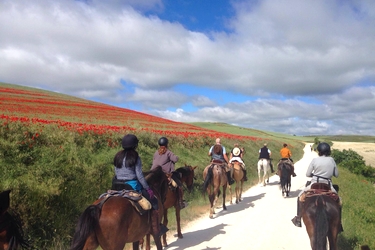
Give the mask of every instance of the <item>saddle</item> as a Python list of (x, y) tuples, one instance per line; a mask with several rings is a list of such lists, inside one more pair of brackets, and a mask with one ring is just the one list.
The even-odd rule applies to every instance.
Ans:
[(307, 199), (314, 196), (323, 195), (327, 196), (332, 199), (336, 202), (340, 204), (341, 207), (341, 200), (338, 194), (332, 191), (330, 185), (325, 183), (313, 183), (311, 186), (311, 188), (303, 193), (300, 197), (300, 201), (303, 202)]
[(109, 198), (113, 196), (117, 196), (122, 197), (128, 199), (135, 209), (142, 215), (152, 208), (151, 204), (146, 198), (142, 196), (142, 194), (137, 192), (133, 190), (127, 190), (123, 189), (125, 190), (109, 190), (98, 197), (100, 198), (98, 199), (103, 198), (101, 205), (105, 203)]

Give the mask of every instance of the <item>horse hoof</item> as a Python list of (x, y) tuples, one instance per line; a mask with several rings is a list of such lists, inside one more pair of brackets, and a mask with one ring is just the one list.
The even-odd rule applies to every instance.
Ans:
[(184, 237), (182, 236), (184, 235), (180, 234), (179, 233), (178, 238), (182, 239)]

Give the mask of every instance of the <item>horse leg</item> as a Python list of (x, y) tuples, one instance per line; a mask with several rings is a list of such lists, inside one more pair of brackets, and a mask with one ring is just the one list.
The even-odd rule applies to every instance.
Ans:
[(211, 218), (213, 218), (213, 214), (215, 213), (214, 208), (214, 204), (215, 194), (213, 194), (212, 187), (208, 187), (207, 190), (208, 195), (210, 203), (209, 218), (213, 219)]
[(180, 212), (181, 210), (179, 206), (176, 207), (175, 205), (175, 211), (177, 224), (177, 228), (178, 238), (183, 238), (183, 236), (181, 232), (180, 219)]
[(238, 182), (236, 182), (236, 190), (235, 188), (236, 194), (236, 204), (238, 204), (240, 200), (240, 189), (239, 191), (240, 187), (239, 188), (240, 183)]
[(232, 199), (233, 199), (232, 192), (232, 186), (228, 184), (228, 188), (229, 192), (230, 196), (229, 194), (230, 198), (230, 204), (233, 204)]
[(140, 242), (141, 241), (137, 241), (132, 243), (133, 249), (134, 250), (139, 250)]
[(222, 193), (223, 197), (223, 210), (227, 210), (225, 202), (226, 197), (226, 193), (227, 185), (224, 185), (223, 188), (223, 195)]
[(267, 171), (265, 168), (263, 176), (263, 186), (266, 186), (266, 181), (265, 183)]
[[(168, 209), (164, 209), (163, 212), (163, 226), (164, 224), (167, 228), (168, 222)], [(166, 235), (167, 234), (163, 234), (162, 239), (163, 239), (162, 242), (163, 247), (166, 247), (167, 246)]]

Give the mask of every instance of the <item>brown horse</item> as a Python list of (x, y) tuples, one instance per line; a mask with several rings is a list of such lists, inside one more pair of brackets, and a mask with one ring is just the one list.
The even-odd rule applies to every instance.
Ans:
[(213, 214), (215, 214), (215, 206), (218, 198), (221, 192), (220, 189), (222, 186), (223, 206), (223, 210), (227, 210), (225, 203), (226, 195), (226, 190), (228, 185), (228, 181), (225, 169), (225, 167), (220, 164), (212, 163), (205, 168), (203, 172), (204, 186), (204, 190), (206, 190), (208, 194), (210, 203), (210, 211), (209, 218), (213, 218)]
[(10, 203), (10, 198), (9, 193), (10, 195), (11, 190), (7, 190), (0, 193), (0, 250), (15, 250), (21, 247), (27, 249), (31, 248), (29, 241), (25, 239), (22, 227), (22, 223), (19, 216), (13, 212), (12, 214), (7, 211), (9, 207)]
[(162, 249), (160, 237), (158, 236), (159, 232), (155, 229), (160, 222), (163, 209), (163, 203), (165, 200), (168, 187), (168, 180), (160, 166), (156, 169), (145, 174), (146, 180), (152, 189), (159, 202), (159, 216), (158, 221), (151, 220), (151, 216), (152, 210), (142, 215), (134, 208), (129, 200), (125, 198), (117, 196), (113, 196), (109, 198), (103, 203), (103, 198), (97, 200), (85, 210), (79, 219), (71, 246), (71, 250), (93, 250), (100, 246), (104, 250), (123, 250), (126, 243), (133, 243), (133, 249), (139, 249), (139, 242), (146, 234), (151, 233), (153, 237), (158, 250)]
[[(238, 204), (242, 199), (242, 195), (243, 185), (244, 179), (243, 181), (244, 173), (243, 169), (240, 162), (234, 161), (233, 163), (232, 161), (233, 171), (233, 179), (235, 180), (236, 184), (235, 190), (236, 198), (236, 204)], [(230, 198), (230, 204), (232, 204), (232, 193), (231, 186), (229, 186)]]
[(280, 178), (280, 187), (282, 191), (282, 196), (288, 197), (289, 195), (290, 190), (291, 186), (291, 181), (292, 171), (291, 167), (287, 161), (280, 161), (278, 165), (278, 170)]
[(327, 237), (329, 244), (329, 250), (337, 250), (337, 236), (340, 231), (341, 226), (340, 209), (339, 204), (334, 200), (328, 196), (322, 194), (320, 195), (313, 196), (306, 198), (304, 203), (302, 211), (302, 217), (308, 234), (310, 239), (310, 243), (312, 250), (327, 250)]
[[(167, 193), (166, 199), (163, 205), (164, 209), (163, 218), (163, 223), (167, 228), (168, 222), (168, 209), (174, 207), (175, 211), (177, 226), (177, 232), (178, 238), (184, 238), (181, 232), (180, 219), (180, 212), (181, 208), (180, 208), (178, 196), (178, 190), (170, 187)], [(193, 187), (193, 183), (196, 178), (194, 175), (194, 171), (197, 167), (196, 165), (195, 167), (184, 165), (186, 166), (178, 168), (175, 172), (183, 185), (185, 184), (188, 191), (191, 192)], [(167, 245), (166, 234), (163, 234), (162, 244), (165, 248)], [(150, 239), (148, 234), (146, 240), (146, 244), (149, 248), (150, 244)]]

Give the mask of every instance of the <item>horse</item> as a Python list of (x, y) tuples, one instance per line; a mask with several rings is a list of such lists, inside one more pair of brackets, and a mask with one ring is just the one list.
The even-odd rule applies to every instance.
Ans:
[[(179, 201), (178, 196), (178, 192), (176, 189), (168, 188), (168, 193), (167, 191), (166, 199), (163, 205), (164, 209), (163, 216), (163, 223), (167, 228), (168, 222), (168, 209), (174, 206), (175, 211), (177, 226), (177, 232), (178, 238), (184, 238), (181, 232), (180, 219), (180, 211), (181, 209), (178, 202)], [(198, 167), (196, 166), (194, 167), (186, 165), (175, 170), (175, 173), (177, 173), (179, 179), (183, 185), (185, 184), (188, 191), (191, 192), (193, 188), (193, 183), (196, 178), (194, 175), (194, 170)], [(166, 234), (163, 234), (162, 243), (163, 247), (167, 247)], [(150, 239), (149, 234), (146, 237), (146, 245), (150, 248)]]
[(24, 233), (22, 227), (22, 222), (18, 214), (8, 212), (9, 207), (10, 203), (10, 198), (9, 193), (10, 195), (11, 190), (7, 190), (0, 193), (0, 250), (15, 250), (21, 247), (27, 249), (31, 248), (30, 242), (24, 237)]
[(279, 174), (280, 178), (280, 187), (282, 191), (282, 196), (288, 197), (289, 195), (290, 190), (291, 186), (291, 182), (292, 170), (288, 162), (284, 161), (280, 161), (278, 165)]
[(208, 193), (210, 204), (210, 209), (209, 218), (213, 219), (213, 214), (215, 214), (215, 207), (217, 200), (221, 193), (220, 187), (222, 188), (223, 204), (222, 202), (223, 210), (227, 210), (225, 203), (226, 195), (226, 190), (228, 185), (228, 181), (225, 169), (225, 167), (220, 164), (212, 163), (205, 168), (203, 172), (204, 185), (204, 189)]
[(341, 227), (341, 217), (340, 206), (335, 200), (328, 196), (323, 194), (307, 197), (302, 207), (302, 217), (308, 234), (310, 239), (310, 243), (312, 250), (327, 250), (327, 237), (329, 244), (329, 250), (338, 250), (337, 241), (337, 236), (340, 231)]
[[(244, 172), (240, 162), (236, 161), (233, 161), (232, 166), (233, 164), (233, 179), (235, 180), (236, 184), (235, 190), (236, 198), (236, 204), (238, 204), (242, 199), (243, 181), (244, 183), (243, 177), (244, 179)], [(230, 204), (232, 204), (232, 195), (231, 186), (229, 186), (230, 198)]]
[[(269, 183), (269, 176), (270, 166), (270, 162), (268, 159), (260, 158), (257, 165), (258, 167), (258, 172), (259, 182), (257, 183), (261, 184), (262, 182), (263, 186), (266, 186), (266, 175), (267, 177), (267, 183)], [(263, 170), (263, 177), (261, 177), (261, 170)]]
[[(162, 250), (161, 240), (159, 234), (158, 226), (161, 220), (161, 213), (168, 189), (168, 179), (160, 167), (145, 173), (145, 178), (158, 200), (158, 210), (150, 210), (142, 215), (136, 210), (128, 199), (118, 196), (111, 196), (103, 202), (104, 198), (100, 198), (87, 208), (80, 217), (73, 238), (70, 250), (94, 250), (99, 246), (105, 250), (123, 250), (126, 243), (133, 243), (133, 249), (139, 249), (139, 242), (146, 234), (151, 233), (154, 239), (157, 250)], [(155, 221), (155, 214), (158, 217)]]

